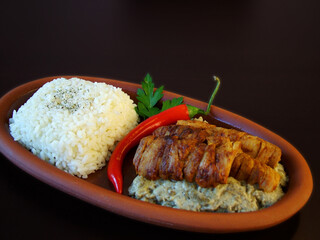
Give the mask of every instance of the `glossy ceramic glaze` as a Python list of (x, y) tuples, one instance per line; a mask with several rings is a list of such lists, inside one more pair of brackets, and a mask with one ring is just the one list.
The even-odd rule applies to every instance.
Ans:
[[(220, 213), (196, 212), (174, 209), (140, 201), (127, 196), (127, 189), (135, 176), (132, 160), (135, 148), (127, 155), (123, 169), (124, 179), (124, 194), (120, 195), (114, 192), (112, 185), (107, 178), (106, 167), (90, 175), (88, 179), (80, 179), (62, 171), (40, 159), (24, 148), (10, 136), (8, 128), (8, 121), (14, 109), (18, 109), (35, 91), (45, 83), (57, 77), (48, 77), (24, 84), (12, 90), (0, 99), (0, 150), (10, 161), (23, 170), (38, 179), (66, 193), (106, 210), (137, 220), (166, 227), (189, 231), (206, 232), (237, 232), (255, 230), (267, 228), (283, 222), (299, 211), (307, 202), (314, 187), (310, 170), (303, 156), (289, 143), (278, 135), (247, 119), (217, 107), (211, 107), (211, 114), (204, 119), (219, 126), (236, 128), (260, 137), (280, 147), (283, 154), (282, 161), (289, 176), (290, 180), (285, 196), (273, 206), (259, 211), (246, 213)], [(83, 79), (110, 84), (120, 87), (136, 101), (135, 94), (140, 85), (121, 81), (101, 78), (80, 76)], [(200, 108), (206, 109), (206, 103), (186, 97), (184, 97), (184, 102)], [(170, 99), (179, 95), (169, 92), (164, 92), (164, 99)]]

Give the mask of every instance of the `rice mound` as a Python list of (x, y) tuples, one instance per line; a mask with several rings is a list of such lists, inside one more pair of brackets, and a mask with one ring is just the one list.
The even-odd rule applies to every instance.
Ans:
[(92, 82), (76, 78), (67, 79), (63, 78), (58, 78), (47, 83), (37, 90), (29, 100), (16, 111), (13, 112), (13, 116), (9, 120), (9, 125), (10, 133), (14, 139), (40, 158), (71, 174), (79, 177), (86, 178), (91, 173), (105, 166), (106, 162), (109, 158), (117, 142), (121, 140), (127, 133), (137, 125), (138, 119), (133, 100), (119, 88), (103, 83)]

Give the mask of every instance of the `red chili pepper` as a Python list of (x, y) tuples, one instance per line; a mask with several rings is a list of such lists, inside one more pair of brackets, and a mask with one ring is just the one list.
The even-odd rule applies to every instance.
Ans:
[(140, 123), (137, 127), (132, 130), (118, 143), (109, 160), (108, 167), (107, 171), (109, 179), (113, 184), (117, 193), (122, 193), (123, 178), (122, 175), (122, 166), (124, 158), (127, 153), (132, 147), (136, 146), (143, 137), (147, 136), (152, 134), (154, 130), (155, 130), (161, 126), (169, 125), (175, 123), (179, 120), (189, 120), (197, 114), (209, 114), (211, 105), (220, 85), (220, 80), (216, 77), (213, 78), (217, 81), (216, 87), (210, 98), (206, 112), (196, 107), (184, 104), (179, 105), (166, 110), (147, 119)]

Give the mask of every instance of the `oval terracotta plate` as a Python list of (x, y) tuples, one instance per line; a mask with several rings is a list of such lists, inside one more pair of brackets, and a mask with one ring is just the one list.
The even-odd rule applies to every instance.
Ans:
[[(47, 77), (24, 84), (14, 89), (2, 97), (0, 101), (0, 150), (7, 158), (20, 168), (38, 179), (66, 193), (109, 211), (137, 220), (166, 227), (190, 231), (205, 232), (236, 232), (263, 229), (279, 224), (292, 216), (303, 207), (311, 195), (313, 184), (310, 170), (303, 156), (288, 142), (272, 132), (253, 122), (242, 117), (217, 107), (212, 106), (210, 115), (205, 119), (211, 123), (219, 126), (236, 128), (260, 137), (280, 147), (283, 153), (282, 161), (290, 178), (288, 189), (284, 197), (271, 207), (259, 211), (246, 213), (221, 213), (195, 212), (170, 208), (148, 203), (134, 199), (128, 196), (128, 188), (135, 176), (132, 160), (135, 148), (127, 155), (123, 169), (124, 179), (124, 195), (116, 194), (107, 177), (106, 167), (90, 175), (88, 179), (80, 179), (62, 171), (40, 159), (24, 148), (10, 136), (8, 128), (8, 121), (14, 109), (18, 109), (33, 93), (45, 83), (58, 77)], [(79, 76), (83, 79), (110, 84), (120, 87), (136, 101), (136, 89), (142, 87), (137, 84), (102, 78)], [(185, 97), (184, 102), (200, 108), (205, 109), (206, 103)], [(170, 99), (179, 95), (169, 92), (164, 92), (164, 99)], [(68, 79), (72, 76), (64, 76)]]

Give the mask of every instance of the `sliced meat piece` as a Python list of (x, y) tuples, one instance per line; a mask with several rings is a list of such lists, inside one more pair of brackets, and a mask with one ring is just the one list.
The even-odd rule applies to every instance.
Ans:
[(195, 139), (179, 139), (177, 143), (178, 143), (178, 154), (180, 159), (185, 162), (186, 160), (186, 159), (190, 153), (191, 152), (195, 150), (195, 148), (199, 141), (198, 141)]
[(274, 190), (278, 185), (280, 181), (280, 175), (273, 169), (267, 165), (260, 162), (254, 159), (255, 163), (255, 164), (252, 170), (252, 172), (247, 181), (250, 184), (258, 184), (260, 189), (261, 189), (266, 192), (270, 192)]
[[(137, 174), (143, 176), (148, 179), (151, 180), (155, 180), (159, 178), (159, 166), (160, 162), (163, 157), (164, 151), (166, 147), (166, 143), (167, 143), (165, 138), (158, 138), (154, 137), (147, 145), (144, 149), (144, 151), (141, 156), (140, 161), (135, 161), (137, 162), (135, 166)], [(149, 141), (149, 138), (145, 140)]]
[[(175, 161), (178, 161), (178, 150), (176, 145), (173, 145), (174, 141), (174, 139), (169, 137), (165, 137), (166, 141), (166, 144), (163, 156), (160, 162), (159, 167), (159, 177), (163, 179), (170, 179), (173, 169), (173, 165)], [(171, 172), (170, 172), (169, 168), (171, 168)]]
[(184, 139), (180, 140), (176, 137), (165, 137), (166, 141), (166, 145), (163, 156), (160, 163), (159, 170), (159, 176), (163, 179), (183, 180), (184, 176), (183, 172), (185, 167), (185, 163), (190, 152), (194, 151), (195, 146), (198, 142), (193, 139)]
[(152, 141), (154, 140), (155, 136), (151, 136), (153, 135), (149, 136), (148, 136), (141, 139), (135, 154), (133, 160), (133, 164), (135, 167), (136, 172), (138, 172), (138, 167), (140, 163), (142, 156), (145, 150)]
[(206, 145), (205, 152), (198, 167), (195, 180), (198, 185), (205, 188), (210, 187), (214, 187), (218, 185), (218, 183), (215, 179), (219, 179), (219, 176), (215, 176), (218, 174), (215, 163), (215, 150), (216, 146), (213, 144), (209, 145)]
[(264, 177), (260, 178), (259, 181), (259, 188), (264, 190), (266, 192), (271, 192), (276, 189), (280, 181), (280, 176), (275, 170), (268, 166), (265, 166), (265, 173)]
[(246, 181), (250, 176), (253, 168), (255, 164), (255, 160), (248, 155), (244, 153), (242, 153), (240, 159), (241, 157), (241, 164), (239, 168), (238, 169), (237, 174), (233, 177), (236, 179), (242, 181), (240, 180), (244, 180)]
[(275, 146), (274, 151), (269, 159), (268, 163), (267, 163), (270, 167), (274, 168), (278, 163), (281, 159), (281, 157), (282, 153), (280, 148), (274, 145)]
[(242, 148), (243, 152), (247, 153), (249, 155), (254, 158), (258, 155), (261, 145), (261, 140), (257, 137), (247, 134), (242, 137), (241, 137), (240, 141), (242, 144)]
[(165, 137), (166, 141), (166, 145), (163, 156), (160, 163), (159, 168), (159, 174), (160, 178), (165, 179), (182, 180), (183, 178), (183, 171), (184, 163), (179, 157), (179, 141), (177, 137)]
[(217, 180), (218, 183), (227, 183), (227, 178), (229, 177), (232, 164), (233, 163), (235, 158), (241, 149), (240, 146), (240, 142), (234, 142), (234, 143), (229, 140), (229, 141), (217, 147), (216, 148), (215, 165), (219, 174), (215, 175), (220, 177)]
[(274, 145), (270, 143), (265, 141), (261, 141), (261, 146), (259, 151), (256, 157), (257, 161), (258, 160), (262, 163), (268, 164), (269, 160), (270, 159), (272, 155), (275, 150), (275, 146)]
[(183, 173), (184, 173), (184, 177), (188, 182), (192, 182), (195, 180), (195, 176), (197, 172), (198, 168), (199, 165), (202, 159), (207, 145), (203, 143), (199, 143), (199, 144), (195, 146), (195, 147), (190, 153), (187, 158), (185, 162)]
[(249, 177), (247, 181), (250, 184), (254, 184), (259, 183), (259, 179), (264, 177), (264, 172), (265, 174), (263, 166), (260, 162), (256, 161), (255, 162), (254, 167), (252, 169), (251, 175)]
[(242, 157), (243, 158), (244, 158), (246, 154), (242, 153), (239, 153), (235, 158), (232, 164), (232, 166), (230, 172), (230, 176), (235, 178), (236, 177), (239, 170), (243, 161)]

